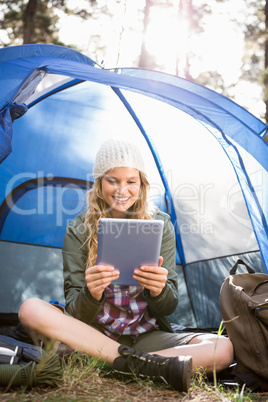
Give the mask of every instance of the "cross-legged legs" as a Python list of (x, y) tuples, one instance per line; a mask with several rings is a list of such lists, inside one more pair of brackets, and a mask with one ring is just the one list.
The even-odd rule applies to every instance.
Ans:
[(19, 311), (19, 318), (22, 325), (34, 339), (47, 339), (60, 341), (69, 347), (74, 350), (78, 350), (87, 354), (92, 357), (95, 356), (111, 365), (115, 358), (119, 356), (118, 350), (119, 344), (90, 326), (68, 315), (64, 314), (61, 310), (46, 302), (39, 299), (32, 298), (25, 301), (22, 305)]
[[(111, 339), (94, 328), (72, 317), (62, 313), (59, 309), (39, 299), (32, 298), (23, 303), (19, 312), (19, 317), (22, 324), (32, 337), (45, 338), (62, 342), (74, 350), (78, 350), (91, 356), (95, 356), (112, 365), (115, 358), (119, 356), (118, 349), (119, 343)], [(204, 368), (208, 374), (214, 370), (214, 363), (216, 370), (219, 371), (229, 366), (233, 360), (233, 349), (232, 344), (228, 338), (211, 334), (197, 335), (186, 345), (173, 347), (153, 352), (165, 357), (184, 356), (192, 356), (193, 366), (194, 371), (200, 367)]]

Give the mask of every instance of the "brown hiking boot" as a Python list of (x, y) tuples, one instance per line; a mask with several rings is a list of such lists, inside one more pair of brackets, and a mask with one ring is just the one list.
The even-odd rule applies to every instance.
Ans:
[(157, 382), (161, 381), (179, 391), (187, 392), (190, 386), (192, 371), (192, 356), (169, 357), (165, 357), (155, 354), (148, 354), (128, 347), (124, 345), (120, 345), (118, 350), (121, 356), (116, 358), (113, 363), (113, 368), (115, 372), (129, 375), (133, 374), (140, 378), (148, 378)]

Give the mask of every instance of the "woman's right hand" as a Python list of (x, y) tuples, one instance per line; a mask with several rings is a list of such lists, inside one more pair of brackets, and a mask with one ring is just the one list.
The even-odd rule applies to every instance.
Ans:
[(98, 301), (101, 299), (104, 289), (111, 284), (112, 281), (118, 279), (120, 274), (118, 269), (117, 271), (114, 267), (105, 265), (96, 265), (86, 269), (85, 274), (85, 278), (87, 287), (93, 298)]

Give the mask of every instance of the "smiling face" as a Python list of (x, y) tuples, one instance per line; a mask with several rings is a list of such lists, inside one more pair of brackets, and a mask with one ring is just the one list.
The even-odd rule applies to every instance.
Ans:
[(127, 211), (135, 202), (139, 197), (141, 184), (140, 175), (139, 171), (137, 169), (125, 167), (119, 167), (108, 171), (101, 179), (102, 189), (102, 195), (105, 202), (112, 208), (111, 215), (114, 218), (125, 218), (127, 215)]

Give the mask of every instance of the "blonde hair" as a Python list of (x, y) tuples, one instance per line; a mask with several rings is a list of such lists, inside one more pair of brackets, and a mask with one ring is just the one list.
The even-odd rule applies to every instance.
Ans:
[[(102, 194), (102, 185), (101, 178), (97, 178), (91, 190), (88, 192), (86, 197), (88, 205), (88, 209), (85, 218), (84, 224), (88, 232), (88, 255), (86, 267), (90, 267), (96, 264), (97, 249), (98, 243), (98, 225), (100, 218), (110, 218), (112, 209), (104, 200)], [(147, 197), (149, 189), (149, 183), (146, 176), (143, 172), (139, 172), (141, 184), (139, 197), (127, 212), (128, 218), (143, 219), (152, 219), (152, 212), (149, 211)]]

